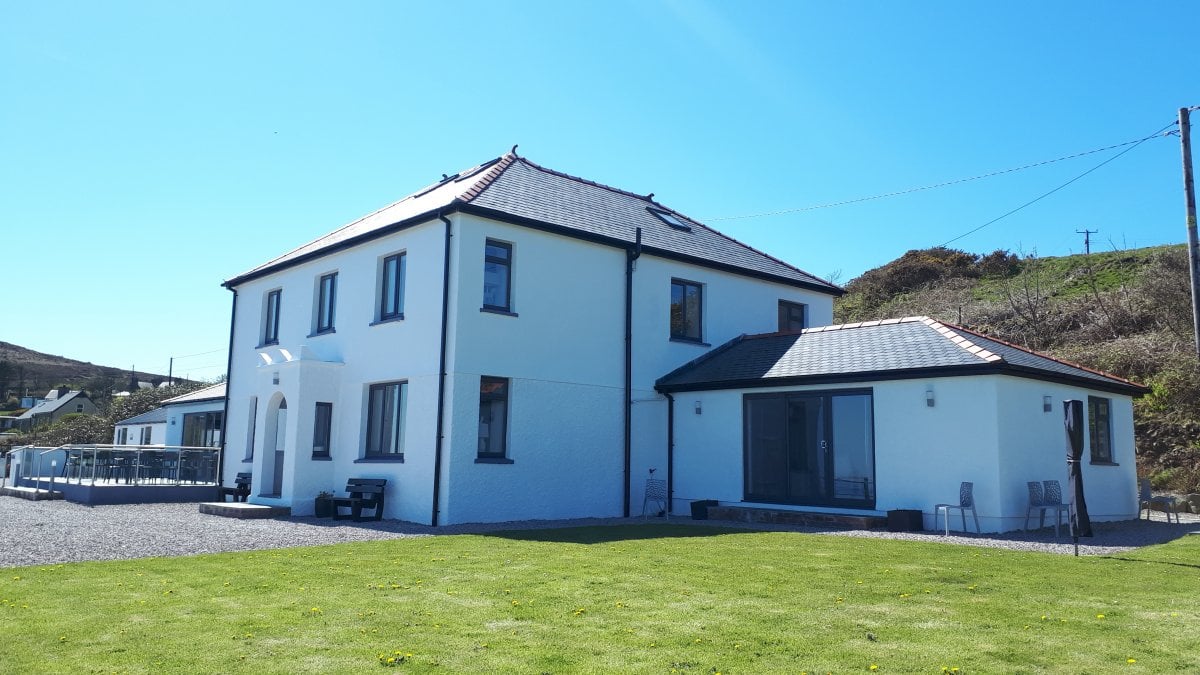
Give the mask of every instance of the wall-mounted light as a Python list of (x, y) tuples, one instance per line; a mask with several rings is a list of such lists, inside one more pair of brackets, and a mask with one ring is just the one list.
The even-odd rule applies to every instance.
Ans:
[(935, 407), (935, 398), (933, 389), (930, 386), (925, 393), (925, 399), (927, 407)]
[(702, 415), (702, 406), (701, 401), (697, 400), (694, 404), (694, 411), (696, 415)]
[(273, 379), (273, 383), (274, 385), (278, 385), (280, 381), (279, 374), (278, 370), (274, 372), (272, 377)]
[(176, 424), (176, 418), (172, 417), (170, 420), (170, 424), (171, 426), (175, 426)]
[(1052, 412), (1052, 397), (1048, 395), (1043, 396), (1043, 412)]

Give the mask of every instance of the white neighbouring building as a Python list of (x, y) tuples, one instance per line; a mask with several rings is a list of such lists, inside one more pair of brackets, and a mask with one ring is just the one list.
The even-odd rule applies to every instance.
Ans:
[(647, 197), (548, 170), (512, 153), (450, 177), (226, 282), (234, 297), (223, 479), (229, 485), (238, 471), (254, 474), (253, 503), (291, 507), (295, 515), (311, 513), (317, 491), (341, 492), (348, 478), (387, 478), (387, 517), (431, 524), (639, 514), (648, 469), (666, 469), (668, 402), (653, 389), (657, 378), (741, 333), (828, 324), (839, 288), (687, 218)]
[[(669, 481), (672, 512), (687, 512), (689, 501), (877, 515), (889, 509), (922, 509), (929, 520), (933, 503), (956, 500), (959, 481), (974, 481), (984, 530), (1013, 530), (1024, 511), (1025, 480), (1066, 479), (1062, 421), (1053, 411), (1063, 397), (1091, 401), (1089, 422), (1105, 439), (1085, 473), (1089, 504), (1097, 520), (1133, 518), (1137, 513), (1131, 401), (1143, 388), (995, 341), (929, 320), (893, 321), (802, 331), (831, 324), (833, 300), (841, 289), (694, 221), (652, 199), (547, 169), (512, 153), (452, 176), (225, 282), (234, 293), (222, 482), (248, 471), (254, 475), (251, 501), (311, 515), (318, 491), (342, 492), (348, 478), (387, 478), (386, 517), (431, 524), (640, 515), (648, 470)], [(774, 426), (763, 435), (750, 428), (755, 419)]]
[(220, 383), (164, 400), (160, 407), (118, 422), (114, 426), (113, 445), (155, 445), (201, 447), (219, 447), (222, 439), (226, 383)]

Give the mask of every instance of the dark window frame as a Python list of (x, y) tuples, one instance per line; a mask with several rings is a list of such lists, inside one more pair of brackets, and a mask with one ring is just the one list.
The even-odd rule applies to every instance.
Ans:
[[(485, 292), (486, 286), (487, 265), (494, 264), (503, 266), (505, 271), (504, 305), (490, 304), (486, 301), (486, 291), (482, 305), (482, 309), (503, 312), (512, 312), (512, 280), (513, 258), (513, 244), (490, 239), (485, 240), (484, 260)], [(490, 246), (506, 250), (506, 257), (489, 255), (487, 251)]]
[(1093, 463), (1108, 464), (1113, 463), (1112, 430), (1112, 400), (1104, 397), (1088, 396), (1088, 421), (1090, 460)]
[[(698, 282), (672, 277), (669, 321), (670, 339), (698, 343), (703, 343), (704, 284)], [(687, 329), (689, 322), (689, 315), (687, 311), (687, 288), (696, 288), (698, 298), (695, 322), (695, 336), (689, 335)], [(677, 332), (675, 318), (675, 287), (680, 287), (682, 291), (681, 301), (678, 303), (680, 308), (680, 323), (683, 327), (682, 332)]]
[(140, 440), (140, 445), (151, 445), (153, 431), (151, 426), (145, 426), (141, 429)]
[[(778, 303), (778, 328), (779, 332), (790, 332), (798, 330), (802, 330), (807, 327), (808, 313), (808, 308), (807, 304), (798, 302), (780, 299)], [(800, 314), (800, 328), (791, 328), (790, 325), (794, 317), (792, 313), (794, 310), (798, 310)]]
[(335, 327), (334, 319), (336, 311), (337, 281), (338, 273), (333, 272), (320, 276), (318, 283), (318, 297), (317, 301), (314, 334), (333, 332)]
[[(224, 420), (223, 411), (209, 411), (184, 414), (181, 421), (182, 429), (182, 445), (190, 447), (206, 447), (213, 448), (220, 447), (223, 434)], [(198, 442), (190, 442), (198, 435)]]
[(279, 344), (279, 331), (281, 300), (281, 289), (275, 289), (267, 293), (266, 303), (264, 313), (263, 339), (262, 344), (263, 346)]
[[(363, 459), (391, 459), (404, 460), (404, 440), (406, 421), (406, 412), (408, 400), (406, 379), (372, 384), (368, 386)], [(375, 412), (375, 395), (384, 395), (388, 388), (395, 388), (397, 402), (385, 411), (383, 407), (387, 398), (380, 402), (380, 409), (385, 415), (394, 411), (396, 415), (391, 421), (386, 447), (390, 447), (391, 451), (380, 451), (373, 448), (373, 439), (378, 435), (380, 445), (384, 445), (383, 417), (377, 420), (373, 416)], [(380, 426), (377, 433), (375, 427)]]
[[(404, 318), (404, 301), (406, 258), (406, 252), (402, 252), (387, 256), (383, 259), (380, 274), (380, 293), (378, 321), (398, 320)], [(395, 260), (395, 269), (391, 284), (388, 283), (388, 265)]]
[[(508, 460), (508, 444), (510, 413), (510, 398), (511, 378), (507, 378), (491, 376), (480, 376), (480, 432), (485, 422), (484, 415), (485, 405), (489, 411), (488, 426), (488, 450), (484, 450), (482, 446), (484, 436), (480, 435), (477, 450), (477, 461), (485, 461)], [(495, 411), (495, 402), (501, 403), (503, 411), (503, 430), (498, 436), (494, 433), (495, 425), (490, 413)], [(495, 390), (485, 391), (489, 386), (501, 385), (500, 392), (496, 394)], [(499, 440), (500, 450), (492, 449), (491, 444), (495, 440)]]
[(247, 450), (242, 462), (249, 462), (253, 460), (256, 429), (257, 423), (257, 396), (250, 396), (250, 412), (248, 429)]
[(330, 448), (332, 424), (333, 417), (332, 412), (333, 406), (332, 402), (316, 402), (314, 409), (314, 428), (312, 458), (327, 458), (331, 456)]

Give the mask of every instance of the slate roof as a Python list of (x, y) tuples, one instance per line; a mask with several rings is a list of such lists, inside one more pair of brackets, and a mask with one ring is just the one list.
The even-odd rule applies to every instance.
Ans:
[(226, 398), (226, 383), (220, 383), (191, 392), (162, 401), (164, 406), (177, 404), (192, 403), (214, 400), (220, 400)]
[[(225, 282), (227, 287), (379, 237), (456, 210), (626, 248), (635, 242), (637, 228), (641, 227), (644, 252), (767, 279), (839, 296), (842, 289), (778, 259), (731, 238), (655, 201), (652, 195), (639, 195), (542, 167), (512, 152), (498, 158), (449, 177)], [(675, 217), (691, 230), (678, 229), (652, 213), (652, 208)]]
[(136, 416), (117, 422), (115, 426), (126, 425), (139, 425), (159, 423), (166, 423), (168, 418), (167, 410), (163, 407), (159, 407)]
[(18, 419), (30, 419), (37, 415), (51, 414), (82, 394), (82, 391), (74, 390), (53, 399), (46, 400), (31, 408), (18, 417)]
[(963, 328), (922, 316), (812, 328), (797, 332), (740, 336), (657, 380), (657, 388), (664, 392), (845, 382), (987, 374), (1004, 374), (1061, 382), (1129, 395), (1140, 395), (1149, 390), (1128, 380), (1049, 357)]

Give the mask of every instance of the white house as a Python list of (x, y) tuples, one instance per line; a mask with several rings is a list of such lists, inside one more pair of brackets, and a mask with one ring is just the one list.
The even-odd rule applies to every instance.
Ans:
[(225, 383), (220, 383), (165, 400), (160, 407), (142, 414), (117, 422), (114, 426), (114, 445), (157, 445), (203, 447), (219, 447), (223, 436), (223, 422), (226, 388)]
[(254, 475), (253, 503), (288, 506), (298, 515), (310, 513), (318, 490), (340, 491), (350, 477), (387, 478), (387, 517), (434, 524), (640, 513), (644, 480), (650, 468), (664, 469), (668, 454), (668, 400), (655, 390), (656, 379), (740, 334), (829, 324), (839, 288), (702, 225), (653, 199), (549, 170), (512, 153), (454, 175), (225, 282), (234, 295), (223, 476), (228, 484), (239, 471)]
[[(959, 482), (971, 481), (982, 531), (1006, 531), (1023, 528), (1028, 502), (1027, 481), (1057, 480), (1066, 492), (1067, 472), (1063, 400), (1083, 401), (1088, 427), (1082, 471), (1086, 500), (1092, 520), (1128, 520), (1138, 516), (1132, 399), (1147, 390), (1125, 380), (1043, 356), (962, 328), (921, 317), (739, 337), (658, 380), (658, 390), (678, 400), (672, 427), (673, 451), (671, 469), (676, 500), (713, 499), (721, 503), (844, 513), (879, 513), (895, 509), (922, 510), (926, 527), (933, 527), (935, 503), (957, 503)], [(952, 528), (962, 528), (956, 510)]]

